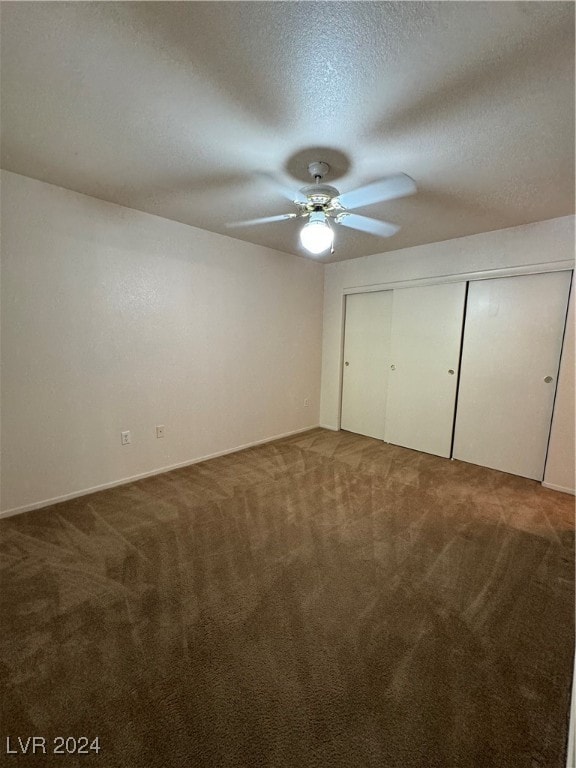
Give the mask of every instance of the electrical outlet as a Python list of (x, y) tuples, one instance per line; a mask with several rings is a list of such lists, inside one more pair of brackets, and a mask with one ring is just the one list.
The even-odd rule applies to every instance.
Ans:
[(121, 432), (121, 444), (123, 445), (127, 445), (131, 443), (131, 435), (130, 431), (125, 431)]
[(310, 406), (310, 402), (309, 398), (305, 398), (304, 401), (304, 407), (308, 407)]
[(159, 438), (163, 438), (165, 434), (165, 426), (163, 425), (157, 425), (156, 428), (156, 437)]

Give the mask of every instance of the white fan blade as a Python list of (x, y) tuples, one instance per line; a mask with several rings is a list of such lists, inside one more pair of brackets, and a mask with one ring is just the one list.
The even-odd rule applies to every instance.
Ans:
[(227, 223), (226, 226), (230, 228), (239, 227), (246, 227), (256, 225), (276, 222), (296, 218), (298, 214), (294, 213), (287, 213), (273, 216), (241, 221), (237, 222)]
[(404, 174), (399, 174), (381, 180), (341, 195), (336, 199), (345, 209), (352, 209), (406, 196), (412, 194), (417, 191), (417, 186), (412, 178)]
[(342, 214), (336, 220), (337, 223), (350, 228), (363, 231), (381, 237), (388, 237), (392, 236), (398, 232), (400, 228), (399, 226), (386, 222), (363, 216), (356, 214)]

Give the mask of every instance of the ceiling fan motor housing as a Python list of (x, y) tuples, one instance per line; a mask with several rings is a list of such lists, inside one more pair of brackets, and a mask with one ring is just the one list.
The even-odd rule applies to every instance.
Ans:
[(329, 185), (321, 184), (316, 184), (304, 187), (300, 190), (307, 200), (307, 208), (311, 207), (315, 208), (319, 206), (323, 207), (329, 204), (331, 200), (339, 195), (339, 192), (336, 188)]

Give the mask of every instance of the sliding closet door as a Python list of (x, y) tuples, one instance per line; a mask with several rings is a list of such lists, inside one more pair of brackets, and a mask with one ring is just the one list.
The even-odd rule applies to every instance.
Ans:
[(454, 447), (454, 458), (538, 480), (542, 480), (555, 391), (570, 282), (569, 271), (472, 282), (469, 287)]
[(392, 291), (385, 291), (350, 295), (346, 297), (343, 385), (341, 420), (342, 429), (380, 439), (384, 436), (386, 389), (389, 367), (389, 346), (392, 300)]
[(386, 442), (446, 457), (450, 457), (466, 286), (464, 282), (394, 290), (394, 298), (391, 343), (391, 368), (388, 389), (385, 436)]

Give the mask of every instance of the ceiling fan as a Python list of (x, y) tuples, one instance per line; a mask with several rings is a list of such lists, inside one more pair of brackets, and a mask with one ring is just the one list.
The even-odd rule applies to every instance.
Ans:
[(390, 237), (400, 229), (397, 225), (350, 212), (351, 210), (375, 203), (402, 197), (415, 193), (417, 188), (413, 179), (404, 174), (390, 176), (342, 195), (335, 187), (322, 183), (330, 168), (326, 162), (316, 161), (308, 164), (308, 170), (315, 183), (302, 188), (295, 194), (279, 185), (281, 193), (296, 205), (298, 211), (272, 216), (231, 223), (226, 226), (233, 227), (243, 227), (301, 218), (308, 219), (300, 233), (300, 240), (303, 247), (312, 254), (318, 255), (329, 249), (333, 253), (334, 233), (333, 224), (341, 225), (380, 237)]

